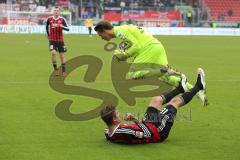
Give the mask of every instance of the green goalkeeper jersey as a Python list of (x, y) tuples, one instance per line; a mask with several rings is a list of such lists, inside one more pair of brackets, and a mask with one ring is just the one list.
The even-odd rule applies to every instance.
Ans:
[(160, 41), (153, 37), (150, 33), (146, 32), (141, 28), (137, 26), (131, 25), (121, 25), (123, 26), (118, 26), (114, 27), (114, 33), (116, 37), (117, 38), (129, 44), (129, 48), (125, 51), (129, 58), (134, 56), (135, 58), (134, 62), (140, 63), (143, 62), (154, 63), (163, 65), (167, 65), (167, 59), (164, 47), (163, 46)]

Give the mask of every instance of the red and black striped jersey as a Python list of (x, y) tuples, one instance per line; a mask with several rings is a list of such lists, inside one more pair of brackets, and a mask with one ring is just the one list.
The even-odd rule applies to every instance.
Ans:
[(109, 129), (107, 127), (105, 130), (105, 135), (107, 139), (108, 140), (113, 142), (122, 143), (128, 143), (132, 144), (141, 143), (145, 143), (160, 142), (160, 134), (157, 128), (154, 124), (145, 122), (140, 122), (142, 123), (121, 124), (111, 133), (109, 133)]
[(60, 16), (57, 18), (56, 18), (53, 16), (52, 16), (47, 19), (46, 27), (46, 31), (48, 36), (49, 41), (58, 41), (63, 42), (63, 32), (62, 30), (70, 31), (69, 30), (66, 20), (64, 19), (66, 18), (64, 18)]

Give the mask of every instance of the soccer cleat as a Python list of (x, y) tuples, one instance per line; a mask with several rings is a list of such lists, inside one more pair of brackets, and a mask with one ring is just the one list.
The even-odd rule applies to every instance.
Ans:
[(197, 75), (198, 75), (196, 84), (199, 88), (201, 90), (205, 90), (206, 89), (205, 76), (204, 70), (202, 68), (198, 68)]
[(198, 68), (198, 73), (197, 71), (198, 76), (196, 84), (196, 86), (198, 86), (200, 90), (197, 94), (197, 96), (202, 102), (204, 106), (207, 106), (208, 104), (208, 100), (206, 94), (206, 88), (205, 75), (204, 70), (202, 68)]
[(188, 89), (186, 85), (187, 81), (187, 77), (183, 74), (181, 74), (181, 82), (180, 80), (179, 85), (180, 89), (184, 92), (183, 93), (188, 91)]
[(187, 92), (188, 90), (186, 83), (187, 85), (187, 78), (183, 73), (181, 76), (181, 84), (184, 90), (184, 92)]
[(58, 70), (54, 70), (54, 74), (55, 76), (59, 76), (60, 74)]
[(203, 104), (203, 106), (205, 106), (209, 105), (209, 103), (206, 95), (206, 91), (202, 90), (197, 93), (197, 97), (200, 99)]

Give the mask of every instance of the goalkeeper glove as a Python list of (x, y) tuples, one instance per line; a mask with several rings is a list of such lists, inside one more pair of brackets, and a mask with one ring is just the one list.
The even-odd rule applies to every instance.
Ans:
[(123, 61), (127, 59), (128, 57), (127, 53), (123, 51), (119, 50), (115, 50), (114, 53), (114, 55), (119, 59), (117, 60)]

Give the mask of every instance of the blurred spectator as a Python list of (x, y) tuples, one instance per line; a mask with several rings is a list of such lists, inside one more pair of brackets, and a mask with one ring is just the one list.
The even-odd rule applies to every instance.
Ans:
[(190, 25), (192, 24), (192, 21), (193, 15), (192, 11), (189, 10), (187, 13), (187, 20)]
[(95, 7), (95, 2), (94, 4), (93, 0), (89, 0), (87, 6), (90, 7)]
[(102, 17), (102, 16), (104, 9), (103, 5), (104, 1), (105, 0), (99, 0), (101, 1), (97, 1), (96, 6), (97, 4), (98, 12), (98, 18), (101, 19)]
[(155, 0), (154, 2), (154, 6), (157, 7), (164, 7), (164, 4), (160, 1), (162, 0)]
[(88, 19), (88, 10), (87, 12), (86, 8), (82, 8), (82, 13), (81, 11), (82, 15), (82, 18), (86, 19), (87, 17)]
[(87, 19), (88, 18), (92, 18), (96, 16), (96, 13), (94, 8), (83, 8), (82, 14), (82, 18)]
[(224, 14), (221, 12), (219, 12), (218, 15), (218, 21), (224, 21), (225, 17), (224, 19)]
[(68, 10), (69, 9), (65, 7), (63, 11), (62, 10), (62, 15), (66, 18), (65, 16), (70, 14), (71, 12)]
[(135, 1), (134, 4), (134, 8), (138, 8), (139, 6), (138, 1)]
[(171, 0), (169, 3), (170, 8), (171, 7), (174, 7), (176, 3), (175, 0)]
[(199, 1), (197, 0), (193, 0), (193, 6), (192, 4), (193, 8), (198, 8), (199, 6)]
[(227, 13), (228, 15), (229, 16), (233, 16), (233, 12), (230, 8), (230, 11), (229, 9)]
[(142, 7), (144, 6), (144, 2), (143, 1), (145, 0), (139, 0), (139, 6)]
[(120, 7), (123, 7), (121, 8), (126, 7), (126, 5), (125, 0), (122, 0), (120, 3)]
[(90, 8), (88, 15), (88, 18), (92, 18), (96, 16), (96, 12), (94, 8)]

